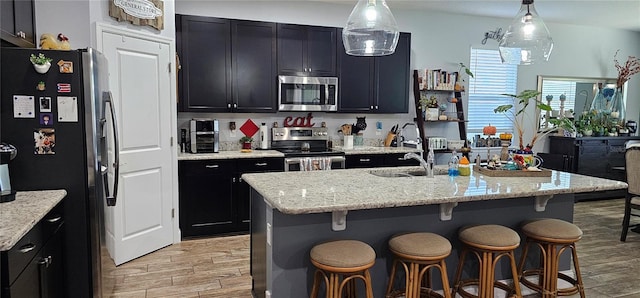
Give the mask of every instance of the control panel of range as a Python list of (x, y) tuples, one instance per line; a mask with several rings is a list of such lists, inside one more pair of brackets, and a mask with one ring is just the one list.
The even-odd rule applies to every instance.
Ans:
[(272, 128), (272, 141), (278, 141), (301, 140), (327, 140), (329, 135), (327, 127), (284, 127), (282, 128)]

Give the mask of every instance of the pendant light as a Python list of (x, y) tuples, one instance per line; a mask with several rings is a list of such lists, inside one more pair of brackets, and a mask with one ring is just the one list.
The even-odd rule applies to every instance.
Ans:
[(357, 56), (381, 56), (393, 54), (397, 44), (399, 36), (399, 32), (397, 24), (385, 0), (358, 0), (348, 19), (342, 35), (344, 47), (347, 54)]
[(548, 61), (551, 52), (553, 48), (553, 41), (546, 26), (536, 11), (533, 5), (534, 0), (523, 0), (520, 10), (504, 35), (499, 44), (499, 49), (501, 57), (503, 63), (527, 65), (536, 63), (542, 61)]

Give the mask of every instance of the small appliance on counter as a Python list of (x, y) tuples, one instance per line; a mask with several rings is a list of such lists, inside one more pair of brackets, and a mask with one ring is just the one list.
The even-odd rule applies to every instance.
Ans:
[(11, 188), (9, 172), (8, 164), (10, 160), (14, 159), (17, 154), (17, 149), (12, 145), (4, 143), (0, 143), (0, 191), (1, 195), (0, 199), (0, 203), (5, 202), (9, 202), (15, 200), (16, 191)]
[(401, 130), (402, 141), (402, 145), (406, 147), (416, 148), (420, 147), (422, 142), (420, 137), (418, 128), (415, 123), (405, 123)]
[(219, 153), (219, 124), (217, 119), (192, 119), (190, 122), (190, 147), (191, 153)]
[(265, 149), (269, 149), (269, 132), (266, 123), (261, 123), (261, 125), (259, 131), (259, 135), (260, 139), (259, 141), (260, 145), (260, 149), (267, 150)]
[(634, 121), (630, 120), (626, 122), (626, 127), (629, 131), (629, 135), (631, 136), (635, 136), (637, 131), (637, 123)]
[(429, 148), (433, 149), (434, 150), (446, 150), (447, 148), (447, 139), (443, 137), (428, 137), (428, 142)]

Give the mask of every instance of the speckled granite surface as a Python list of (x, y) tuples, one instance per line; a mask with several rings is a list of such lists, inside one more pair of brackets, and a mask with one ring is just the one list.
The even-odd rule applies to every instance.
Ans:
[[(182, 153), (178, 153), (178, 160), (201, 160), (224, 159), (249, 158), (283, 157), (284, 157), (284, 154), (275, 150), (259, 150), (255, 149), (248, 153), (243, 153), (238, 150), (225, 151), (221, 151), (218, 153), (204, 153), (200, 154)], [(419, 152), (423, 150), (409, 147), (402, 147), (398, 148), (394, 147), (357, 146), (356, 146), (352, 149), (343, 149), (340, 147), (333, 148), (336, 150), (344, 151), (346, 155), (365, 154), (384, 154), (396, 153)]]
[(54, 207), (67, 195), (66, 190), (49, 190), (45, 191), (38, 191), (18, 192), (14, 201), (0, 204), (0, 251), (4, 251), (9, 250), (47, 214)]
[(367, 154), (386, 154), (399, 153), (418, 152), (422, 152), (422, 148), (400, 147), (386, 147), (364, 146), (354, 146), (353, 149), (344, 149), (340, 147), (336, 147), (335, 150), (340, 150), (346, 153), (344, 155)]
[(373, 175), (371, 171), (399, 172), (423, 169), (419, 167), (332, 170), (328, 171), (296, 172), (245, 174), (241, 177), (261, 194), (269, 204), (282, 213), (291, 214), (319, 213), (337, 211), (396, 207), (472, 201), (527, 197), (533, 196), (600, 191), (627, 188), (627, 183), (563, 172), (553, 171), (551, 177), (528, 178), (518, 177), (487, 177), (475, 172), (470, 176), (450, 177), (446, 175), (446, 166), (436, 166), (436, 174), (435, 178), (427, 178), (423, 176), (405, 177), (381, 177)]
[(178, 153), (178, 160), (201, 160), (224, 159), (251, 158), (281, 157), (284, 157), (284, 154), (275, 150), (253, 150), (248, 153), (243, 153), (239, 151), (221, 151), (218, 153), (204, 153), (200, 154), (184, 153)]

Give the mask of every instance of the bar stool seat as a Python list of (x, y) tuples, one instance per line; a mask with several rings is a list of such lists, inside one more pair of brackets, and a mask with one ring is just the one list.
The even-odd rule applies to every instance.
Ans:
[(326, 286), (327, 298), (335, 298), (342, 297), (343, 291), (346, 291), (347, 297), (355, 297), (356, 291), (356, 286), (355, 282), (357, 278), (363, 281), (367, 298), (373, 298), (373, 294), (370, 274), (368, 269), (374, 265), (376, 256), (375, 251), (367, 244), (363, 242), (355, 240), (337, 240), (316, 245), (311, 250), (310, 254), (311, 262), (317, 269), (314, 275), (314, 282), (311, 295), (312, 298), (318, 297), (320, 286), (323, 280)]
[[(581, 239), (583, 234), (579, 227), (571, 223), (557, 219), (541, 219), (525, 222), (521, 229), (526, 238), (525, 244), (519, 266), (520, 278), (520, 282), (527, 287), (532, 289), (540, 293), (542, 297), (549, 297), (566, 296), (580, 293), (580, 297), (585, 297), (584, 289), (580, 272), (575, 243)], [(575, 273), (576, 277), (574, 278), (563, 273), (559, 272), (559, 268), (560, 255), (568, 249), (572, 256)], [(540, 262), (540, 266), (536, 268), (525, 270), (525, 264), (529, 251), (529, 247), (534, 244), (541, 250)], [(568, 282), (571, 286), (567, 288), (558, 289), (558, 279)], [(538, 276), (537, 284), (526, 278), (530, 276)]]
[[(386, 297), (404, 297), (408, 298), (431, 297), (450, 297), (449, 288), (445, 258), (450, 255), (452, 246), (447, 239), (439, 235), (431, 233), (409, 233), (396, 236), (389, 240), (389, 248), (395, 256), (387, 290)], [(444, 295), (435, 292), (431, 287), (431, 268), (436, 268), (440, 273)], [(400, 263), (405, 272), (405, 289), (393, 290), (397, 267)]]
[[(514, 250), (520, 245), (520, 236), (513, 230), (504, 226), (490, 224), (466, 227), (462, 228), (459, 232), (459, 239), (463, 244), (452, 292), (452, 296), (458, 294), (463, 297), (471, 297), (494, 298), (494, 288), (504, 290), (509, 298), (513, 294), (517, 297), (521, 297), (520, 287), (518, 281), (518, 273), (514, 254)], [(499, 260), (505, 256), (508, 260), (514, 281), (513, 286), (495, 280), (495, 268)], [(461, 279), (465, 260), (468, 253), (472, 253), (478, 261), (479, 265), (479, 278)], [(465, 288), (470, 286), (477, 287), (478, 291), (477, 295), (468, 292)]]

